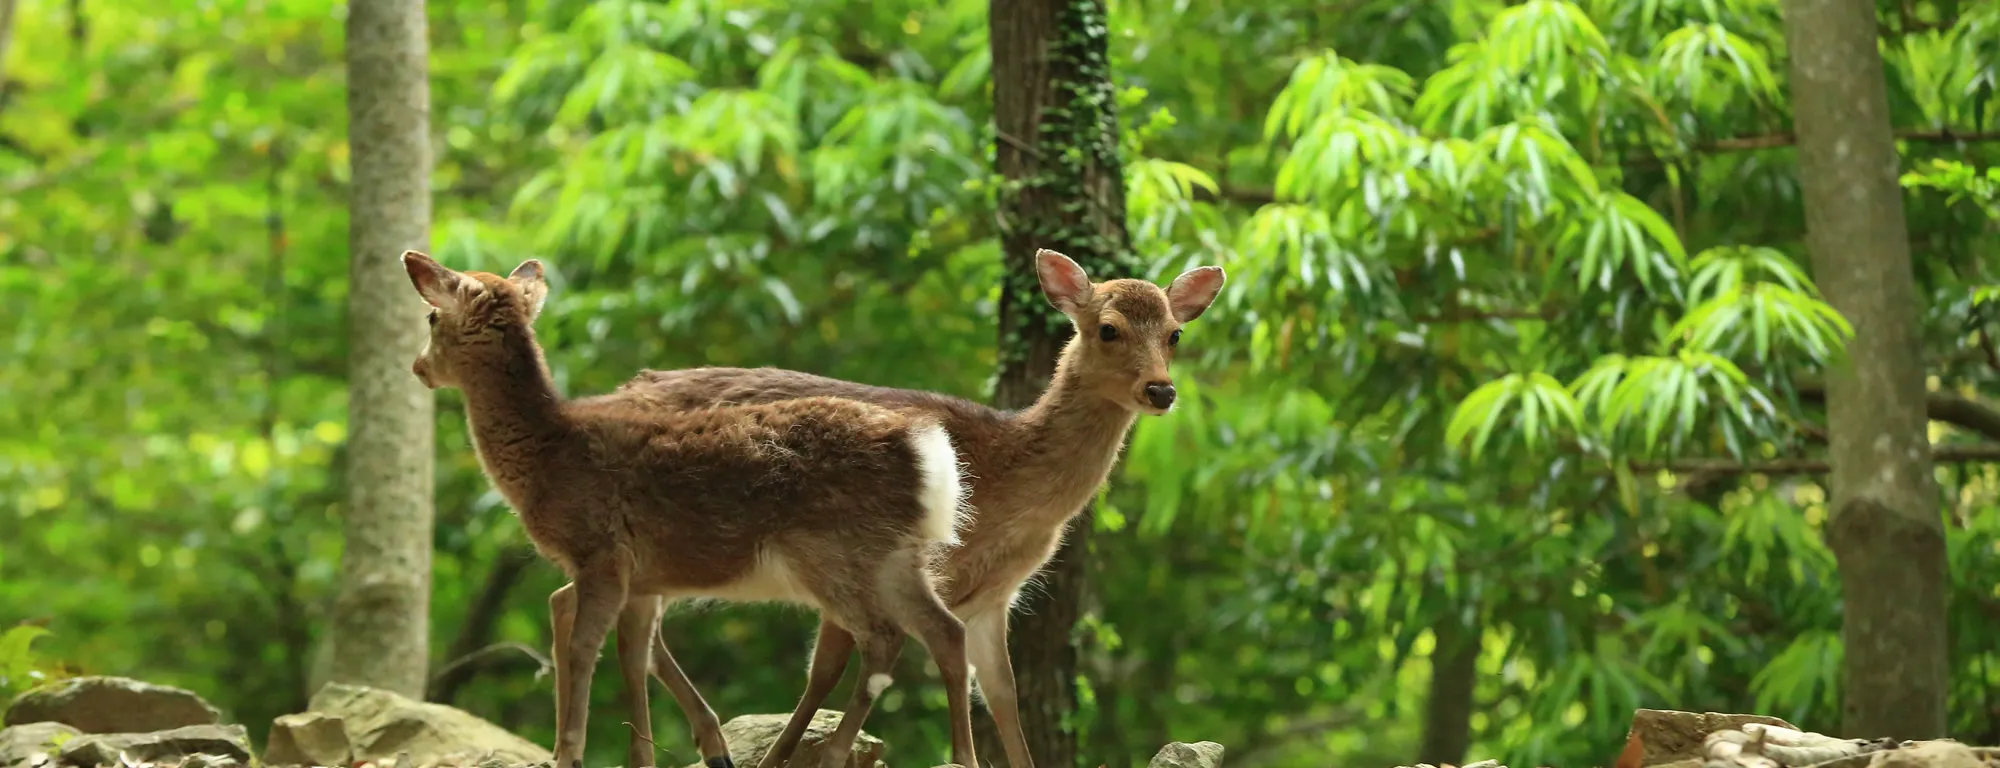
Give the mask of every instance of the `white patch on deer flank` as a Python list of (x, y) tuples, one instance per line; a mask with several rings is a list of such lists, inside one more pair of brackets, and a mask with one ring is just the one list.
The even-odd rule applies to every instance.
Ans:
[(893, 683), (893, 679), (888, 675), (879, 673), (870, 676), (867, 682), (868, 691), (871, 698), (878, 697)]
[(946, 430), (939, 424), (925, 424), (911, 430), (910, 443), (916, 456), (920, 478), (919, 498), (924, 508), (924, 515), (918, 534), (930, 541), (952, 545), (959, 544), (958, 533), (968, 516), (965, 504), (966, 488), (961, 475), (959, 461)]

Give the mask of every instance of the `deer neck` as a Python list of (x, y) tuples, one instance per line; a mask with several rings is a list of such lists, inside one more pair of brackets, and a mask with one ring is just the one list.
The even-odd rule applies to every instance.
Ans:
[(1049, 503), (1038, 512), (1052, 520), (1064, 520), (1080, 511), (1107, 479), (1137, 414), (1087, 389), (1071, 355), (1065, 355), (1058, 363), (1057, 370), (1047, 390), (1019, 418), (1012, 433), (1021, 446), (1017, 454), (1026, 458), (1023, 475), (1012, 482), (1030, 484), (1041, 489)]
[(506, 327), (495, 354), (466, 373), (462, 382), (471, 433), (477, 452), (491, 477), (510, 496), (528, 479), (536, 476), (535, 459), (567, 433), (561, 399), (530, 328)]

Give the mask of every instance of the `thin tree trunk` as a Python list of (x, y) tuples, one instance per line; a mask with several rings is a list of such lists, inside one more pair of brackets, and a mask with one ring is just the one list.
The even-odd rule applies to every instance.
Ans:
[(1875, 7), (1869, 0), (1785, 0), (1784, 10), (1808, 246), (1816, 278), (1828, 301), (1856, 328), (1845, 362), (1828, 373), (1827, 404), (1830, 439), (1832, 508), (1827, 538), (1839, 564), (1844, 602), (1843, 732), (1850, 737), (1938, 738), (1945, 735), (1948, 663), (1947, 586), (1944, 536), (1929, 451), (1917, 303), (1881, 56), (1878, 51)]
[(334, 613), (331, 681), (371, 685), (421, 699), (426, 689), (433, 506), (433, 398), (408, 369), (426, 340), (421, 308), (397, 258), (404, 249), (428, 250), (431, 211), (426, 22), (422, 0), (351, 0), (347, 19), (348, 105), (352, 174), (350, 217), (350, 445), (341, 592)]
[[(996, 168), (1008, 182), (997, 215), (1007, 273), (1000, 310), (1000, 368), (995, 397), (1000, 408), (1026, 408), (1049, 382), (1060, 350), (1072, 332), (1069, 322), (1049, 306), (1040, 291), (1033, 260), (1037, 247), (1056, 249), (1076, 260), (1095, 279), (1134, 276), (1127, 235), (1115, 107), (1108, 63), (1106, 13), (1102, 0), (992, 0), (989, 11), (997, 141)], [(1071, 523), (1063, 545), (1014, 616), (1009, 653), (1016, 673), (1023, 729), (1039, 768), (1069, 768), (1078, 764), (1078, 743), (1071, 718), (1076, 710), (1077, 651), (1073, 631), (1083, 609), (1093, 514), (1088, 508)], [(981, 753), (1001, 765), (1003, 752), (987, 720), (980, 719)]]
[(1477, 677), (1477, 662), (1481, 648), (1481, 627), (1475, 616), (1469, 623), (1455, 610), (1432, 625), (1437, 647), (1431, 655), (1432, 674), (1429, 684), (1417, 762), (1434, 765), (1461, 764), (1470, 746), (1472, 734), (1470, 721), (1474, 710), (1474, 696)]

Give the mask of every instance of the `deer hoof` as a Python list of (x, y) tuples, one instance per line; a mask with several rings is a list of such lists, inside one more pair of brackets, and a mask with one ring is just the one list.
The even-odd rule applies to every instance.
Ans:
[(707, 768), (735, 768), (734, 764), (730, 757), (725, 755), (706, 759), (704, 763)]

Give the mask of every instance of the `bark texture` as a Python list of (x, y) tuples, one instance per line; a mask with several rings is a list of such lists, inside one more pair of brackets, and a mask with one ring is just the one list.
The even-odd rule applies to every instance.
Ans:
[(1783, 7), (1790, 62), (1800, 174), (1813, 272), (1827, 299), (1856, 328), (1845, 362), (1829, 372), (1827, 384), (1832, 506), (1827, 536), (1841, 575), (1844, 606), (1843, 733), (1849, 737), (1919, 739), (1945, 737), (1948, 672), (1947, 581), (1944, 535), (1929, 449), (1917, 301), (1881, 58), (1878, 51), (1875, 6), (1867, 0), (1785, 0)]
[(433, 507), (433, 397), (409, 370), (426, 340), (423, 310), (398, 259), (404, 249), (428, 250), (431, 213), (426, 21), (421, 0), (351, 0), (346, 21), (349, 131), (352, 171), (349, 235), (351, 251), (349, 311), (350, 373), (348, 494), (341, 586), (332, 621), (331, 681), (379, 687), (421, 700), (426, 686)]
[[(1052, 248), (1076, 260), (1094, 280), (1138, 276), (1129, 253), (1114, 97), (1108, 65), (1106, 13), (1103, 0), (991, 0), (989, 13), (997, 140), (996, 168), (1005, 179), (997, 215), (1007, 273), (1000, 309), (1000, 364), (995, 393), (996, 405), (1008, 409), (1027, 408), (1050, 382), (1059, 352), (1073, 332), (1068, 320), (1049, 306), (1040, 289), (1033, 261), (1036, 248)], [(1071, 522), (1062, 547), (1014, 614), (1009, 644), (1024, 732), (1039, 768), (1067, 768), (1078, 764), (1078, 742), (1070, 719), (1076, 709), (1077, 648), (1073, 631), (1083, 611), (1093, 514), (1089, 508)], [(1000, 765), (1004, 753), (988, 719), (977, 718), (980, 754)]]
[(1474, 691), (1482, 630), (1476, 620), (1469, 622), (1455, 610), (1451, 615), (1440, 618), (1432, 627), (1437, 646), (1431, 657), (1432, 673), (1428, 689), (1418, 762), (1433, 765), (1459, 765), (1470, 747), (1472, 734), (1470, 721), (1474, 707)]

